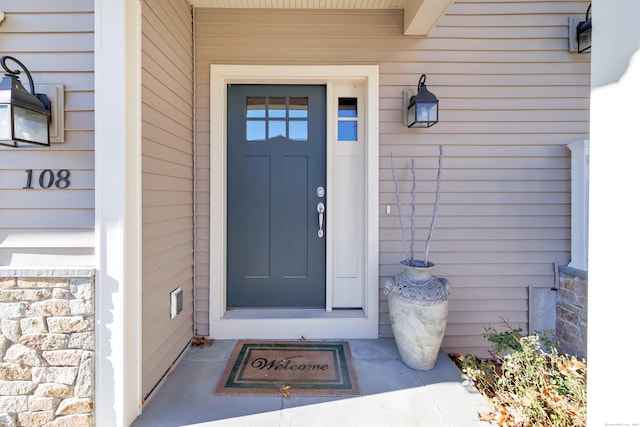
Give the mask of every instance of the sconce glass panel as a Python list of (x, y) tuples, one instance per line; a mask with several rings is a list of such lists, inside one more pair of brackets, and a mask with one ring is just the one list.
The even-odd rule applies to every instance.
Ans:
[(47, 116), (16, 106), (14, 108), (15, 130), (15, 138), (40, 144), (48, 144), (48, 116)]
[(438, 111), (437, 104), (417, 104), (417, 120), (420, 122), (438, 122)]
[(0, 140), (4, 140), (7, 141), (11, 139), (11, 118), (10, 109), (8, 105), (0, 105)]

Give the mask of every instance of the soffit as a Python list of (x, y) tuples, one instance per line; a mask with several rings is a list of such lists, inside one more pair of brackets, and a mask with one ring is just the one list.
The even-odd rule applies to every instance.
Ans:
[(305, 9), (395, 9), (403, 8), (407, 0), (191, 0), (191, 4), (195, 7), (226, 8), (283, 8), (296, 9), (300, 8)]
[(371, 9), (402, 9), (404, 13), (404, 35), (427, 35), (445, 13), (454, 0), (189, 0), (192, 6), (205, 8), (264, 9), (348, 9), (352, 10)]

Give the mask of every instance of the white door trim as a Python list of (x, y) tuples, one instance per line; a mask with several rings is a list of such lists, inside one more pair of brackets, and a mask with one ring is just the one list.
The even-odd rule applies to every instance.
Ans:
[[(210, 336), (220, 339), (259, 338), (288, 339), (301, 338), (375, 338), (378, 334), (378, 309), (379, 287), (378, 260), (378, 206), (379, 144), (378, 138), (379, 84), (379, 69), (376, 65), (356, 66), (281, 66), (259, 65), (211, 65), (210, 132), (210, 302), (209, 310)], [(361, 310), (332, 311), (328, 297), (327, 312), (309, 311), (303, 312), (295, 311), (274, 318), (270, 313), (226, 316), (226, 119), (227, 109), (226, 86), (232, 83), (275, 84), (326, 84), (328, 101), (330, 96), (332, 84), (345, 81), (362, 81), (365, 87), (366, 109), (365, 132), (367, 137), (364, 162), (365, 192), (364, 196), (366, 223), (364, 231), (365, 289), (364, 303)], [(327, 178), (331, 177), (331, 145), (327, 146)], [(327, 277), (331, 277), (329, 261)], [(327, 241), (327, 251), (332, 245)], [(332, 259), (327, 252), (327, 260)]]

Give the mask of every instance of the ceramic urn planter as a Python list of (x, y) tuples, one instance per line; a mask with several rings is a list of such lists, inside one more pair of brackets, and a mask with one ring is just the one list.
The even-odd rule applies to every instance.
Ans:
[(425, 266), (410, 266), (403, 262), (404, 271), (396, 276), (385, 281), (384, 292), (388, 297), (390, 317), (393, 333), (402, 361), (412, 369), (421, 370), (428, 370), (434, 367), (444, 335), (447, 322), (448, 310), (448, 298), (450, 291), (450, 285), (447, 279), (434, 277), (431, 273), (432, 263)]

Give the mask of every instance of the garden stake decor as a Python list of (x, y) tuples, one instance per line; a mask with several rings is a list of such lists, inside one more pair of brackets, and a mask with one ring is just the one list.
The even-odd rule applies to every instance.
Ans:
[(415, 160), (411, 161), (412, 184), (411, 192), (410, 243), (407, 243), (401, 206), (399, 185), (396, 175), (394, 156), (391, 152), (391, 164), (403, 245), (405, 252), (405, 258), (401, 263), (404, 268), (403, 272), (385, 281), (384, 292), (388, 297), (391, 323), (394, 336), (402, 361), (411, 368), (419, 370), (428, 370), (434, 367), (444, 335), (448, 313), (448, 298), (450, 291), (450, 285), (447, 279), (434, 277), (429, 270), (435, 265), (428, 261), (430, 243), (438, 210), (440, 191), (443, 153), (442, 146), (439, 146), (438, 168), (436, 182), (436, 192), (431, 222), (425, 243), (424, 260), (415, 260), (414, 255), (415, 229), (415, 193), (416, 185)]

